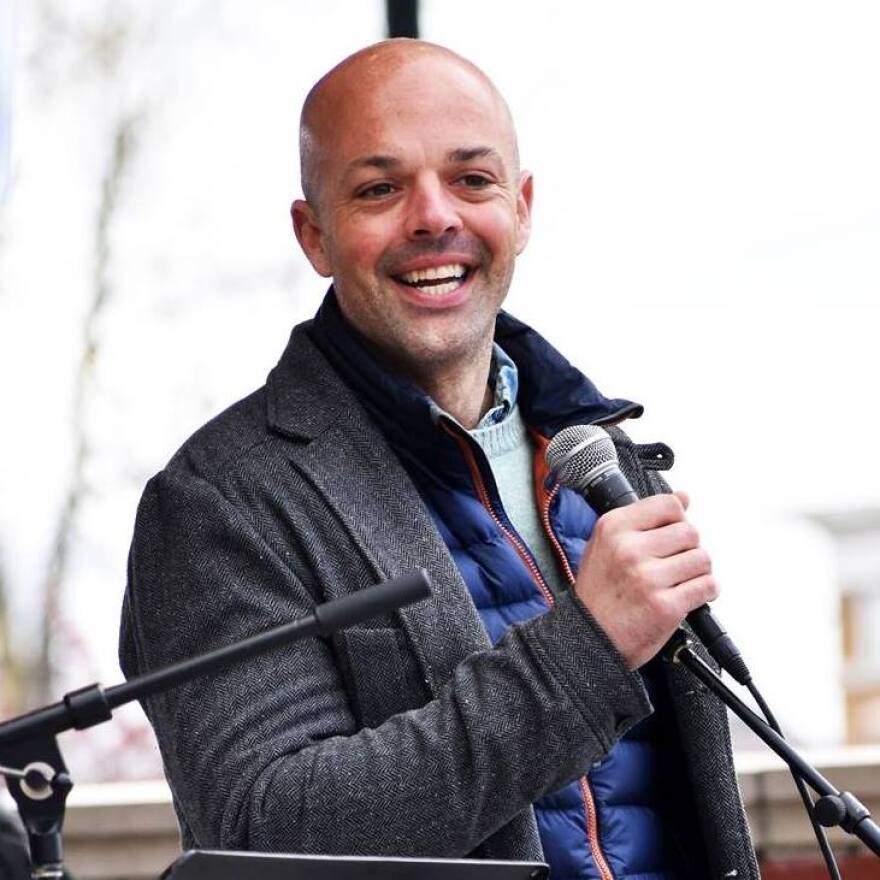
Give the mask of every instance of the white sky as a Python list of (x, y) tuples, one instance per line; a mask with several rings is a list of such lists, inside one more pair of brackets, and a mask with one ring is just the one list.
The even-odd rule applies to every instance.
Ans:
[[(518, 123), (523, 161), (537, 179), (533, 238), (518, 267), (508, 307), (537, 327), (612, 396), (629, 396), (647, 405), (636, 439), (669, 441), (678, 454), (672, 482), (693, 494), (693, 509), (726, 590), (719, 606), (783, 720), (803, 740), (827, 744), (841, 735), (835, 579), (830, 544), (801, 514), (827, 508), (880, 505), (880, 469), (873, 467), (877, 420), (873, 403), (880, 285), (880, 112), (880, 6), (872, 2), (472, 2), (424, 0), (422, 33), (483, 65), (507, 95)], [(95, 677), (114, 683), (116, 626), (134, 507), (142, 484), (204, 419), (260, 384), (280, 353), (292, 324), (312, 314), (324, 290), (293, 242), (286, 208), (298, 192), (296, 122), (300, 102), (310, 84), (344, 54), (382, 35), (382, 4), (340, 0), (309, 5), (270, 0), (260, 4), (188, 2), (173, 5), (107, 4), (134, 32), (111, 75), (101, 73), (62, 31), (47, 32), (31, 6), (21, 9), (13, 104), (13, 184), (0, 211), (0, 346), (5, 426), (0, 435), (0, 554), (23, 628), (33, 615), (48, 543), (70, 467), (69, 416), (82, 319), (91, 292), (94, 218), (110, 134), (118, 118), (134, 117), (136, 136), (110, 239), (112, 297), (100, 326), (101, 345), (90, 405), (90, 493), (80, 521), (66, 612), (86, 634), (64, 687)], [(82, 29), (100, 21), (104, 4), (49, 3), (61, 20)]]

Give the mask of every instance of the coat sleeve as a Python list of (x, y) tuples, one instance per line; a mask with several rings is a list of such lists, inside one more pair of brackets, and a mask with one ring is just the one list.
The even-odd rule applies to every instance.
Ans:
[[(156, 732), (177, 809), (200, 847), (294, 852), (464, 856), (539, 797), (586, 771), (625, 731), (651, 710), (639, 676), (631, 672), (583, 606), (568, 595), (542, 616), (514, 627), (495, 648), (473, 654), (458, 666), (444, 691), (424, 706), (394, 715), (375, 728), (359, 729), (330, 643), (316, 638), (295, 643), (149, 699), (145, 708)], [(255, 525), (209, 481), (166, 471), (149, 482), (139, 507), (123, 610), (120, 655), (124, 672), (130, 677), (303, 616), (315, 602), (296, 574), (305, 561), (291, 559), (292, 549), (269, 546)]]

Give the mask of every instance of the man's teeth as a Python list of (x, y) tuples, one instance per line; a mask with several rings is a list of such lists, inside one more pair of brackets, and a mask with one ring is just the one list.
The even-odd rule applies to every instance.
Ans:
[(461, 280), (467, 273), (467, 267), (461, 264), (451, 264), (447, 265), (416, 270), (402, 274), (400, 278), (404, 283), (417, 286), (421, 289), (440, 295), (453, 291), (461, 284)]
[(444, 295), (453, 291), (460, 287), (462, 282), (459, 278), (451, 281), (437, 284), (425, 285), (417, 285), (421, 290), (437, 296)]

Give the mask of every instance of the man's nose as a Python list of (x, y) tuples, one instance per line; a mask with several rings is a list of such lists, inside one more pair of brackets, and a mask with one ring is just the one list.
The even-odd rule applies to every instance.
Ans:
[(432, 177), (415, 182), (408, 204), (407, 231), (408, 235), (415, 238), (438, 237), (446, 233), (459, 230), (463, 225), (453, 195), (449, 193), (441, 180)]

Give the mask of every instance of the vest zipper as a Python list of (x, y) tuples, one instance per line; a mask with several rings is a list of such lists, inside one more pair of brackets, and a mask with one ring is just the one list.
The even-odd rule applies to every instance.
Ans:
[[(494, 509), (475, 457), (465, 438), (459, 436), (444, 425), (444, 429), (458, 444), (470, 472), (480, 501), (502, 533), (512, 545), (528, 569), (540, 590), (548, 606), (553, 608), (555, 601), (534, 560), (514, 532), (506, 528)], [(615, 880), (599, 843), (597, 818), (594, 799), (588, 778), (585, 774), (580, 779), (581, 793), (584, 801), (586, 834), (589, 848), (602, 880)], [(570, 584), (574, 583), (575, 577), (561, 547), (550, 525), (549, 510), (553, 498), (560, 488), (558, 484), (546, 499), (542, 517), (544, 526), (563, 565)]]
[(581, 790), (584, 803), (588, 842), (594, 860), (602, 880), (614, 880), (614, 876), (606, 860), (599, 841), (597, 817), (594, 798), (587, 776), (582, 776), (580, 780)]
[(573, 586), (575, 582), (575, 576), (572, 570), (569, 562), (559, 541), (552, 528), (550, 520), (550, 508), (553, 500), (559, 492), (560, 485), (556, 484), (550, 493), (546, 496), (542, 511), (542, 521), (545, 531), (549, 538), (559, 561), (562, 565), (567, 579), (570, 585)]
[[(591, 853), (602, 880), (614, 880), (614, 876), (606, 859), (599, 840), (597, 814), (594, 797), (588, 778), (585, 774), (580, 779), (580, 786), (584, 804), (587, 839)], [(560, 491), (560, 484), (556, 483), (550, 492), (545, 495), (541, 513), (542, 524), (567, 577), (570, 586), (574, 586), (575, 576), (565, 553), (552, 527), (550, 519), (550, 509), (554, 499)], [(536, 438), (541, 465), (544, 461), (542, 447), (546, 447), (547, 441), (539, 436)]]
[(501, 520), (494, 508), (490, 497), (475, 457), (467, 442), (464, 438), (457, 435), (444, 426), (445, 430), (450, 434), (459, 446), (468, 467), (480, 501), (489, 514), (495, 524), (508, 540), (530, 572), (546, 603), (551, 608), (554, 604), (554, 598), (530, 553), (513, 531), (507, 528)]

